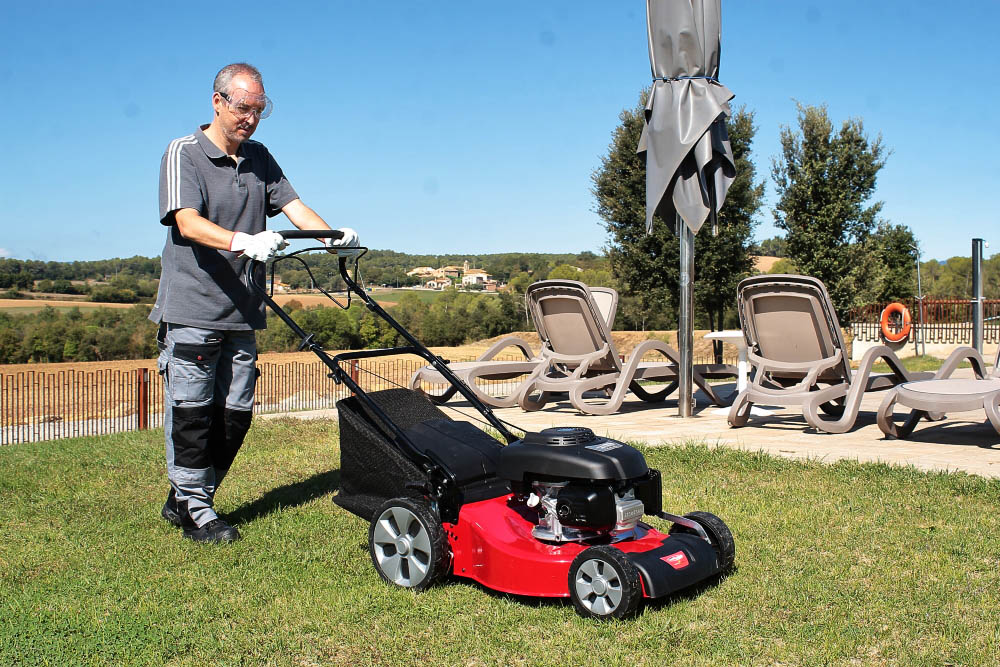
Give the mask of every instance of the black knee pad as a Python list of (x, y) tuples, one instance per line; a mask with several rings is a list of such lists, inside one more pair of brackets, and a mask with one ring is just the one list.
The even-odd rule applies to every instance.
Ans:
[(213, 467), (217, 470), (228, 470), (242, 445), (251, 423), (252, 411), (236, 410), (228, 409), (221, 406), (215, 406), (212, 426), (210, 454)]
[(172, 442), (174, 453), (174, 464), (179, 467), (194, 469), (205, 469), (212, 465), (209, 449), (210, 433), (213, 420), (213, 405), (189, 407), (172, 406)]

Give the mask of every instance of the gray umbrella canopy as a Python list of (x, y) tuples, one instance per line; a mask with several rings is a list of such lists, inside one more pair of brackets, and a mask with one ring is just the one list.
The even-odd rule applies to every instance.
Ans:
[(718, 82), (721, 30), (721, 0), (647, 0), (648, 49), (654, 82), (645, 110), (645, 124), (638, 151), (646, 154), (646, 225), (649, 232), (655, 214), (672, 224), (678, 214), (693, 233), (697, 233), (709, 215), (721, 207), (735, 174), (734, 160), (724, 120), (730, 113), (728, 102), (735, 95)]

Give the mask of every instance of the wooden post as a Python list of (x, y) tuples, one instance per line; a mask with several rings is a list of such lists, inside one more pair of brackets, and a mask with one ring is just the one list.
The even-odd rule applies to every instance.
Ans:
[(147, 430), (149, 427), (149, 370), (145, 368), (136, 369), (137, 407), (137, 425), (139, 430)]
[[(350, 377), (353, 382), (358, 383), (359, 381), (359, 360), (356, 359), (351, 361), (350, 372)], [(352, 391), (352, 396), (355, 395)]]

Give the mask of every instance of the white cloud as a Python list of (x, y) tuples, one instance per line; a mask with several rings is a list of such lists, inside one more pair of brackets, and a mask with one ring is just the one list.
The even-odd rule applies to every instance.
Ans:
[(0, 247), (0, 258), (6, 258), (11, 256), (11, 252), (5, 248)]

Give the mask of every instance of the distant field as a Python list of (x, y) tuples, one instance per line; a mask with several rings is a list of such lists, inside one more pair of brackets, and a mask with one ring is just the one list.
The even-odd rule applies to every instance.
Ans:
[[(130, 308), (137, 304), (99, 303), (81, 300), (41, 299), (0, 299), (0, 312), (7, 312), (13, 314), (34, 314), (46, 307), (51, 307), (60, 312), (68, 311), (73, 308), (77, 308), (84, 312), (88, 312), (101, 308)], [(440, 297), (444, 292), (429, 290), (387, 289), (370, 292), (375, 300), (385, 307), (391, 307), (398, 303), (403, 294), (414, 293), (424, 302), (431, 303)], [(326, 296), (315, 292), (300, 294), (279, 294), (275, 296), (276, 302), (282, 306), (293, 300), (297, 301), (305, 307), (326, 306), (333, 305)]]
[(432, 303), (443, 295), (444, 291), (426, 290), (392, 289), (386, 290), (378, 290), (372, 293), (376, 300), (380, 302), (387, 300), (398, 302), (404, 294), (416, 294), (423, 302)]
[(0, 299), (0, 310), (15, 314), (28, 314), (37, 313), (47, 306), (59, 311), (67, 311), (73, 308), (78, 308), (82, 311), (90, 311), (102, 308), (130, 308), (136, 304), (98, 303), (81, 301), (59, 300), (7, 299)]
[(754, 268), (761, 273), (768, 273), (773, 267), (781, 258), (770, 256), (759, 256), (755, 258), (754, 264)]
[[(428, 303), (432, 303), (442, 295), (443, 291), (425, 290), (391, 289), (378, 289), (369, 293), (380, 304), (387, 307), (396, 305), (404, 294), (416, 294), (421, 301)], [(305, 307), (332, 305), (326, 296), (319, 293), (311, 292), (302, 294), (279, 294), (275, 296), (275, 301), (282, 306), (292, 300), (297, 301)], [(345, 297), (342, 292), (334, 295), (343, 301)], [(354, 296), (351, 300), (357, 300), (358, 296)]]

